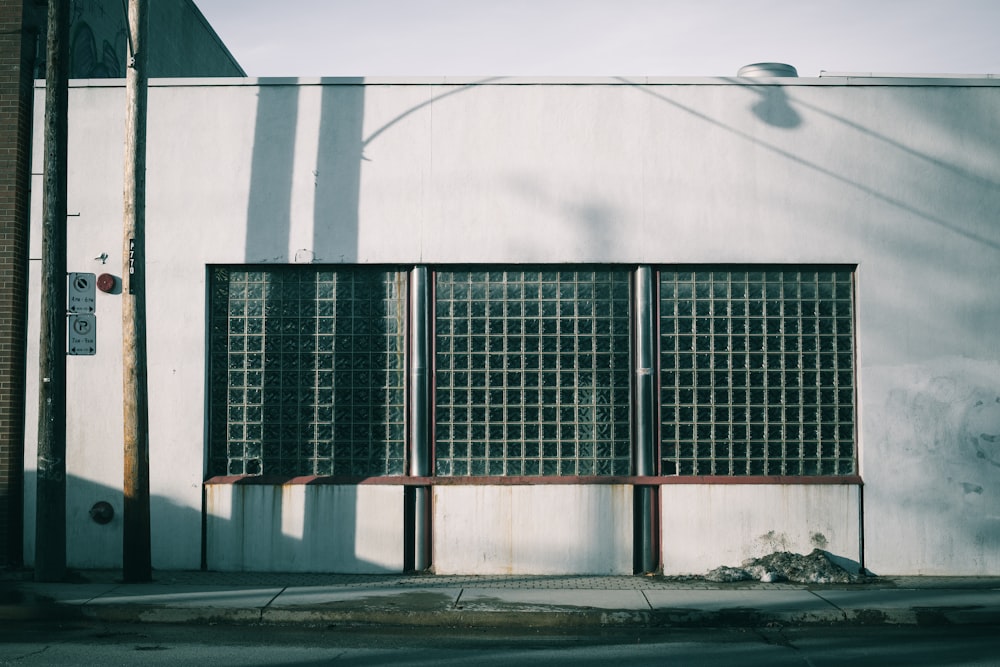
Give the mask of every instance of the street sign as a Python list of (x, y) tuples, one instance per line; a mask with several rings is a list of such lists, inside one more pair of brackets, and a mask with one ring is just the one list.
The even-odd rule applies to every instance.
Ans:
[(68, 316), (68, 354), (73, 355), (96, 355), (96, 315), (89, 313), (75, 313)]
[(68, 299), (67, 310), (71, 313), (94, 313), (96, 308), (96, 276), (92, 273), (70, 273), (68, 281)]

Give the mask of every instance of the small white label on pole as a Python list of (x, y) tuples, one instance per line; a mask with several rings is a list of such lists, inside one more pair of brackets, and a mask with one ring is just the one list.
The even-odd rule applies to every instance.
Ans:
[(68, 355), (96, 355), (96, 316), (88, 313), (78, 313), (68, 315)]
[(130, 238), (128, 242), (128, 290), (129, 294), (135, 294), (136, 290), (135, 291), (134, 281), (136, 277), (136, 246), (134, 238)]

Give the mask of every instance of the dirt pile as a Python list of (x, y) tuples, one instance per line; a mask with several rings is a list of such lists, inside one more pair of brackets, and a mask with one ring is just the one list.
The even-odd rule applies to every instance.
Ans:
[(864, 576), (853, 574), (833, 562), (825, 551), (814, 549), (809, 555), (803, 555), (787, 552), (776, 552), (765, 556), (744, 561), (739, 568), (724, 566), (712, 570), (705, 575), (706, 580), (714, 582), (734, 582), (756, 580), (763, 582), (778, 582), (785, 581), (797, 583), (831, 584), (842, 583), (858, 583), (867, 579)]

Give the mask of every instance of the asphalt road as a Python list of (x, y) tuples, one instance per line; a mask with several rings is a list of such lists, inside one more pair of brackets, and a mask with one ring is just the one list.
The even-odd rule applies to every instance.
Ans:
[(424, 665), (438, 667), (473, 664), (478, 666), (543, 664), (588, 667), (618, 662), (631, 665), (694, 665), (711, 667), (725, 665), (824, 667), (834, 665), (921, 666), (1000, 666), (1000, 628), (983, 626), (941, 627), (832, 627), (741, 629), (630, 630), (581, 634), (570, 632), (555, 634), (446, 628), (388, 628), (241, 626), (75, 623), (9, 623), (0, 626), (0, 665), (178, 665), (222, 666), (267, 665), (308, 666), (335, 663), (354, 665)]

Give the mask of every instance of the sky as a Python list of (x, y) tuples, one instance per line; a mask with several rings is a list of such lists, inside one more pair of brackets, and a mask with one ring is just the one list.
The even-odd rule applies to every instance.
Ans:
[(1000, 0), (654, 0), (282, 0), (194, 0), (199, 8), (249, 76), (671, 76), (733, 76), (743, 64), (778, 61), (796, 66), (800, 76), (811, 77), (827, 72), (1000, 74)]

